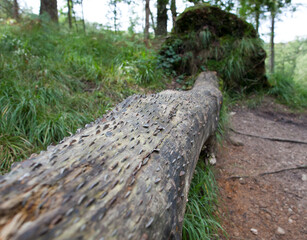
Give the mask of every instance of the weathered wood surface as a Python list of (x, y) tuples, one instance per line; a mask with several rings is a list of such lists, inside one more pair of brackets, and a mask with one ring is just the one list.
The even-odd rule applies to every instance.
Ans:
[(185, 92), (165, 91), (155, 95), (143, 96), (131, 96), (102, 118), (80, 130), (74, 135), (65, 139), (58, 145), (49, 147), (47, 151), (33, 158), (16, 165), (9, 174), (1, 177), (0, 182), (0, 239), (32, 240), (37, 239), (99, 239), (181, 239), (181, 232), (188, 192), (192, 176), (202, 147), (208, 138), (216, 129), (222, 98), (217, 86), (217, 79), (214, 73), (201, 73), (192, 91)]

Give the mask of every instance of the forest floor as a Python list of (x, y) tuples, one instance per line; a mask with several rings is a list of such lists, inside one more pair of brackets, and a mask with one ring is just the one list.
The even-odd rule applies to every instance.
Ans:
[[(260, 106), (252, 109), (244, 105), (236, 105), (231, 111), (230, 129), (228, 139), (217, 151), (217, 180), (219, 185), (221, 198), (220, 214), (222, 219), (222, 225), (228, 235), (229, 239), (261, 239), (266, 240), (285, 239), (306, 240), (307, 235), (307, 145), (299, 141), (307, 142), (307, 113), (293, 113), (287, 107), (277, 104), (270, 98), (265, 98)], [(283, 142), (266, 138), (290, 139), (298, 142)], [(227, 239), (225, 236), (220, 239)]]

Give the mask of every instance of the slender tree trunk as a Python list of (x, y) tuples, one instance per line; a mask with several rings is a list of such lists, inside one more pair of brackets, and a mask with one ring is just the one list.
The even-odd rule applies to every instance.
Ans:
[(72, 9), (71, 0), (67, 0), (68, 10), (68, 16), (69, 28), (72, 29), (72, 10), (71, 7)]
[(259, 25), (260, 17), (260, 12), (258, 11), (257, 10), (255, 18), (256, 24), (256, 31), (259, 35), (259, 27), (260, 23)]
[(115, 1), (113, 1), (113, 5), (114, 7), (113, 11), (114, 17), (114, 30), (116, 33), (117, 29), (117, 2)]
[(57, 0), (41, 0), (40, 11), (40, 15), (46, 13), (50, 16), (51, 20), (57, 23), (58, 23), (58, 17), (57, 4)]
[(157, 35), (159, 36), (163, 36), (167, 35), (167, 10), (166, 5), (167, 7), (168, 0), (158, 0), (157, 9)]
[(149, 20), (150, 10), (149, 6), (150, 0), (146, 0), (145, 7), (145, 29), (144, 34), (146, 46), (148, 44), (149, 34)]
[(14, 19), (18, 21), (20, 17), (19, 14), (19, 7), (18, 2), (19, 1), (15, 0), (13, 2), (13, 15)]
[(83, 29), (84, 33), (86, 33), (86, 29), (84, 16), (83, 1), (84, 0), (81, 0), (81, 4), (82, 14), (82, 19)]
[(274, 73), (275, 61), (275, 48), (274, 43), (275, 27), (275, 19), (276, 13), (273, 11), (271, 11), (271, 31), (270, 46), (270, 50), (271, 54), (270, 59), (270, 72), (271, 74)]
[(154, 30), (155, 35), (157, 35), (157, 31), (156, 24), (155, 23), (153, 14), (150, 9), (149, 9), (151, 21), (152, 23), (152, 27)]
[(256, 29), (257, 33), (259, 33), (260, 18), (260, 8), (259, 4), (256, 4), (255, 9), (255, 15)]
[(172, 18), (173, 28), (175, 27), (176, 23), (177, 12), (176, 11), (176, 0), (171, 0), (171, 5), (170, 10), (171, 8)]

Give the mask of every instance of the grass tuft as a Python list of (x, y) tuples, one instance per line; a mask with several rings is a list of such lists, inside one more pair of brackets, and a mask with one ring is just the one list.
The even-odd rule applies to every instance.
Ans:
[(218, 239), (218, 231), (222, 229), (217, 215), (218, 195), (218, 187), (211, 166), (206, 166), (204, 161), (200, 160), (197, 165), (192, 181), (190, 188), (184, 221), (183, 230), (183, 240), (207, 240)]
[(158, 68), (156, 53), (145, 47), (142, 37), (136, 34), (132, 37), (123, 32), (114, 32), (102, 29), (97, 31), (94, 27), (88, 26), (87, 36), (82, 33), (66, 30), (64, 26), (49, 25), (44, 19), (35, 18), (33, 19), (26, 19), (22, 22), (11, 26), (0, 22), (0, 113), (0, 173), (8, 172), (13, 161), (19, 161), (27, 157), (33, 152), (39, 151), (73, 133), (79, 128), (101, 116), (109, 109), (117, 103), (133, 93), (142, 93), (148, 89), (161, 89), (164, 85), (164, 76), (162, 70)]
[(270, 90), (269, 89), (269, 94), (273, 95), (274, 96), (283, 104), (285, 104), (291, 107), (296, 109), (305, 108), (307, 107), (307, 84), (304, 82), (296, 82), (291, 75), (284, 74), (277, 72), (269, 77), (269, 81), (272, 86)]

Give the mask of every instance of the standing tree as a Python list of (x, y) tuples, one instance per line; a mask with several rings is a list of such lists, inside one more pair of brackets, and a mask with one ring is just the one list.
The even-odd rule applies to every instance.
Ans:
[(171, 10), (172, 16), (173, 28), (175, 27), (176, 23), (177, 12), (176, 7), (176, 0), (171, 0), (170, 8)]
[(19, 13), (19, 7), (18, 2), (19, 1), (15, 0), (13, 2), (13, 15), (14, 19), (19, 20), (19, 16), (20, 18)]
[(41, 0), (40, 3), (41, 3), (40, 8), (40, 15), (46, 13), (50, 16), (51, 20), (57, 23), (58, 23), (58, 17), (57, 4), (57, 0)]
[(280, 13), (282, 9), (290, 6), (291, 4), (291, 0), (266, 0), (266, 6), (269, 13), (270, 11), (271, 23), (271, 27), (270, 46), (270, 72), (271, 74), (274, 73), (275, 61), (275, 44), (274, 40), (275, 34), (275, 24), (277, 15)]
[(118, 26), (117, 19), (118, 21), (118, 12), (119, 14), (117, 7), (118, 2), (120, 2), (120, 0), (109, 0), (109, 6), (110, 4), (113, 8), (112, 12), (113, 14), (113, 21), (114, 31), (117, 32)]
[(20, 17), (19, 12), (19, 5), (17, 0), (0, 0), (0, 18), (14, 18), (15, 20), (19, 20)]
[(239, 0), (240, 7), (239, 12), (240, 16), (245, 19), (247, 16), (251, 16), (254, 18), (254, 22), (257, 33), (259, 33), (260, 20), (263, 15), (264, 15), (265, 11), (265, 4), (267, 0)]
[(144, 29), (145, 41), (146, 45), (148, 44), (149, 34), (149, 23), (150, 7), (149, 9), (150, 4), (150, 0), (146, 0), (145, 5), (145, 31)]
[(71, 30), (72, 26), (72, 9), (73, 5), (72, 0), (67, 0), (68, 11), (67, 15), (68, 13), (68, 17), (69, 27)]
[(154, 34), (157, 35), (157, 28), (155, 23), (154, 16), (151, 10), (149, 9), (150, 16), (152, 25), (152, 27), (154, 30)]
[(119, 25), (117, 21), (118, 21), (118, 14), (120, 14), (120, 9), (117, 8), (119, 7), (117, 7), (119, 3), (124, 3), (129, 5), (135, 1), (133, 0), (109, 0), (109, 5), (113, 7), (112, 14), (113, 12), (113, 21), (114, 31), (116, 32), (118, 29)]
[(78, 0), (79, 4), (81, 4), (82, 16), (82, 21), (83, 29), (84, 33), (86, 33), (86, 29), (84, 15), (83, 0)]
[(168, 0), (158, 0), (157, 3), (157, 28), (156, 32), (157, 36), (163, 36), (167, 35), (167, 18), (168, 20), (167, 13), (167, 8)]

